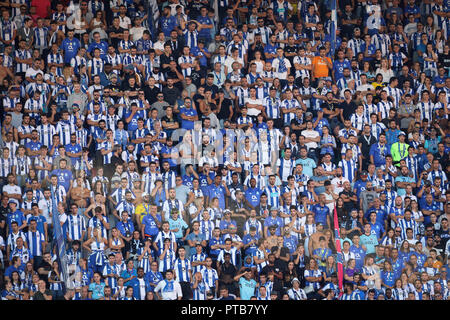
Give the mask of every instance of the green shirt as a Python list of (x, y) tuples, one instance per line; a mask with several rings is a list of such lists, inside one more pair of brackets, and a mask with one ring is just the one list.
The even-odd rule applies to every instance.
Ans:
[[(396, 142), (392, 144), (391, 149), (391, 153), (393, 160), (394, 164), (395, 162), (399, 162), (402, 159), (406, 158), (408, 155), (408, 150), (409, 146), (408, 144), (399, 142)], [(395, 164), (398, 166), (399, 166), (399, 164)]]

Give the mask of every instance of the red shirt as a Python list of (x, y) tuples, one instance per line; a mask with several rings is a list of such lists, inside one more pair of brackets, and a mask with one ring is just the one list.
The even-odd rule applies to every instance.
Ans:
[(36, 7), (36, 14), (41, 18), (47, 18), (48, 16), (48, 9), (51, 5), (50, 0), (32, 0), (31, 5), (32, 6)]

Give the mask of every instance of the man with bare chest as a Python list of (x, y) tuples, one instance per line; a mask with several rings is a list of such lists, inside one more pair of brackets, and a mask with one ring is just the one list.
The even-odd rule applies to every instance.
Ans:
[(316, 232), (311, 235), (309, 239), (308, 247), (308, 251), (310, 255), (311, 255), (313, 251), (319, 247), (319, 241), (320, 237), (325, 236), (323, 230), (323, 224), (321, 223), (317, 223), (316, 228)]
[(273, 225), (269, 227), (269, 235), (267, 238), (268, 244), (268, 248), (270, 249), (275, 246), (278, 246), (280, 241), (279, 240), (280, 237), (276, 235), (276, 231), (277, 227), (276, 225)]

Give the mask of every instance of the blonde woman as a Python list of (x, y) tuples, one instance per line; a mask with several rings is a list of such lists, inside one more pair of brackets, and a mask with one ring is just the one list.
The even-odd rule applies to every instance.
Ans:
[(111, 252), (114, 253), (119, 253), (125, 246), (125, 244), (121, 237), (120, 238), (120, 233), (118, 229), (114, 227), (111, 231), (111, 236), (109, 239), (108, 244)]
[(102, 272), (105, 259), (104, 251), (108, 248), (108, 240), (102, 236), (101, 228), (94, 228), (92, 237), (83, 243), (83, 248), (89, 252), (89, 260), (88, 264), (91, 269), (95, 272)]
[(381, 66), (376, 70), (375, 74), (381, 74), (383, 77), (383, 82), (388, 83), (392, 76), (393, 77), (394, 77), (394, 73), (389, 64), (387, 58), (382, 58), (381, 61)]

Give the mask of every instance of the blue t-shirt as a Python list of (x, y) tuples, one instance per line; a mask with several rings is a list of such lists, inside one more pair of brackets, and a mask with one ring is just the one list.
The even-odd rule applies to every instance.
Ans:
[[(29, 141), (25, 146), (26, 148), (31, 150), (32, 151), (39, 151), (42, 145), (42, 143), (38, 141), (37, 142)], [(38, 156), (36, 155), (35, 156), (31, 156), (29, 157), (34, 158)]]
[[(150, 235), (150, 236), (154, 236), (159, 233), (159, 228), (158, 228), (154, 218), (151, 214), (146, 214), (142, 220), (142, 224), (145, 224), (144, 233)], [(161, 222), (161, 219), (160, 215), (157, 215), (157, 219)]]
[(104, 297), (104, 290), (105, 286), (106, 286), (104, 282), (100, 282), (100, 284), (96, 284), (95, 282), (89, 285), (89, 291), (93, 292), (92, 293), (92, 299), (95, 300), (99, 299), (103, 297)]
[(100, 43), (96, 43), (95, 41), (89, 44), (87, 51), (88, 52), (93, 56), (93, 51), (96, 47), (97, 48), (100, 50), (100, 58), (102, 59), (106, 59), (107, 52), (109, 47), (107, 42), (103, 41), (100, 41)]
[(22, 211), (18, 210), (17, 209), (14, 213), (10, 212), (7, 215), (7, 219), (8, 229), (11, 234), (11, 224), (13, 221), (17, 222), (19, 227), (26, 221), (26, 219)]
[(76, 56), (77, 53), (81, 45), (80, 41), (76, 38), (73, 38), (71, 41), (69, 38), (65, 38), (62, 42), (60, 46), (60, 49), (64, 50), (64, 62), (66, 63), (70, 63), (71, 59)]
[(313, 169), (317, 167), (316, 163), (313, 159), (309, 158), (303, 159), (300, 158), (296, 160), (296, 165), (298, 164), (302, 164), (303, 168), (303, 174), (307, 175), (308, 177), (312, 177), (313, 175)]
[[(213, 25), (213, 23), (211, 19), (207, 16), (201, 16), (201, 15), (197, 17), (197, 21), (202, 24), (207, 25)], [(211, 38), (211, 29), (207, 28), (204, 28), (199, 31), (199, 37), (209, 39)]]
[[(257, 241), (255, 243), (251, 245), (246, 249), (245, 250), (245, 255), (247, 255), (254, 256), (257, 249)], [(259, 237), (257, 233), (253, 238), (250, 234), (246, 234), (243, 238), (243, 244), (246, 245), (252, 241), (253, 240), (260, 240), (259, 239)]]
[(178, 231), (172, 231), (175, 235), (176, 239), (179, 239), (183, 237), (183, 229), (187, 229), (188, 227), (188, 226), (185, 221), (181, 218), (180, 217), (176, 220), (171, 219), (173, 218), (169, 218), (168, 223), (169, 221), (169, 226), (170, 230), (172, 230), (178, 228)]
[(240, 296), (242, 300), (250, 300), (251, 297), (255, 295), (255, 290), (257, 285), (256, 281), (252, 279), (248, 280), (243, 277), (242, 276), (239, 280)]
[(210, 200), (215, 197), (217, 197), (219, 201), (219, 206), (221, 209), (225, 209), (225, 196), (226, 192), (224, 186), (222, 185), (216, 186), (215, 184), (211, 184), (209, 187), (209, 198)]
[(379, 240), (384, 232), (384, 226), (377, 222), (373, 223), (375, 224), (370, 223), (371, 229), (371, 233), (377, 237)]
[[(186, 240), (194, 241), (194, 243), (199, 242), (203, 242), (201, 241), (206, 240), (206, 238), (204, 234), (199, 232), (198, 234), (191, 232), (190, 234), (186, 236)], [(192, 247), (190, 247), (189, 254), (190, 256), (196, 253), (195, 245)]]
[(260, 197), (262, 193), (262, 192), (259, 188), (255, 187), (256, 188), (248, 188), (245, 192), (245, 197), (250, 204), (254, 207), (258, 206), (260, 202)]
[(312, 210), (315, 214), (315, 216), (314, 216), (316, 224), (318, 223), (322, 223), (324, 226), (327, 225), (327, 217), (330, 213), (328, 206), (324, 205), (323, 208), (320, 204), (316, 204), (312, 209)]
[(70, 185), (71, 180), (72, 182), (73, 177), (72, 173), (70, 170), (64, 169), (56, 169), (51, 172), (50, 176), (55, 175), (58, 177), (58, 184), (62, 185), (64, 188), (66, 192), (68, 192)]
[[(68, 144), (65, 147), (66, 153), (78, 153), (82, 151), (82, 148), (80, 144), (74, 144), (76, 145)], [(74, 157), (68, 157), (71, 159), (72, 165), (75, 165), (78, 158)]]
[[(194, 57), (198, 57), (199, 59), (200, 65), (206, 67), (207, 65), (207, 58), (204, 53), (200, 51), (200, 50), (197, 46), (192, 48), (191, 49), (191, 53)], [(203, 48), (204, 51), (208, 53), (209, 53), (207, 49), (208, 48)]]
[(344, 68), (351, 68), (350, 63), (347, 59), (344, 59), (344, 61), (335, 60), (333, 64), (333, 68), (335, 76), (335, 79), (336, 81), (343, 77), (343, 72)]
[(356, 193), (358, 200), (361, 192), (366, 190), (366, 187), (367, 181), (357, 180), (354, 185), (354, 189), (356, 190)]
[[(191, 107), (192, 108), (186, 108), (184, 107), (180, 109), (180, 118), (182, 114), (183, 114), (187, 116), (195, 116), (197, 115), (197, 111)], [(194, 121), (193, 121), (182, 119), (181, 122), (181, 128), (183, 128), (187, 130), (192, 130), (194, 127)]]
[(165, 36), (168, 37), (169, 37), (171, 32), (177, 25), (177, 21), (176, 17), (171, 15), (170, 17), (166, 17), (164, 16), (160, 17), (160, 23), (161, 29)]
[(368, 236), (364, 234), (360, 236), (360, 244), (365, 246), (366, 248), (365, 254), (375, 253), (375, 246), (378, 245), (378, 240), (376, 236), (377, 235), (372, 234), (369, 236)]
[[(274, 233), (278, 236), (282, 235), (281, 234), (281, 229), (284, 225), (284, 222), (282, 218), (277, 216), (278, 217), (274, 217), (270, 216), (264, 220), (264, 226), (269, 228), (270, 226), (275, 225), (277, 226), (276, 233)], [(270, 236), (269, 230), (268, 229), (266, 236)]]
[(366, 253), (362, 247), (360, 246), (359, 248), (352, 244), (349, 250), (351, 252), (355, 255), (355, 263), (356, 261), (355, 267), (356, 269), (361, 270), (364, 264), (364, 259), (366, 255)]

